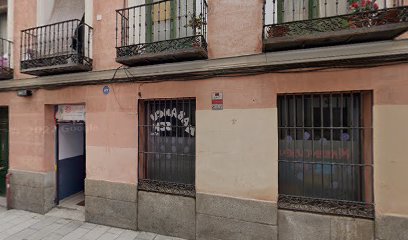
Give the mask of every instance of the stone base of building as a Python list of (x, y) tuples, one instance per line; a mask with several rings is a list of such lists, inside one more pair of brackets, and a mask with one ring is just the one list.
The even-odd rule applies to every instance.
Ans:
[[(138, 191), (136, 184), (127, 184), (87, 179), (85, 183), (85, 219), (89, 222), (122, 228), (150, 232), (187, 239), (208, 240), (227, 240), (246, 239), (269, 240), (314, 240), (319, 239), (342, 240), (408, 240), (408, 217), (385, 215), (377, 216), (375, 221), (371, 220), (283, 210), (278, 210), (276, 204), (271, 202), (241, 199), (207, 194), (197, 193), (195, 198), (143, 191)], [(55, 173), (38, 173), (10, 170), (11, 176), (11, 200), (12, 208), (45, 214), (55, 206), (55, 196), (56, 188)]]
[(278, 239), (277, 226), (277, 205), (269, 202), (238, 199), (234, 198), (203, 194), (197, 194), (197, 239), (201, 240), (208, 239), (233, 240), (240, 239), (274, 240)]
[(196, 202), (194, 198), (184, 197), (173, 195), (141, 191), (138, 191), (138, 230), (143, 231), (152, 232), (164, 235), (188, 239), (195, 239), (196, 225), (195, 213), (196, 207)]
[(374, 221), (370, 220), (336, 216), (322, 215), (309, 213), (279, 210), (278, 212), (279, 240), (314, 240), (319, 239), (342, 240), (374, 240)]
[(56, 183), (55, 176), (55, 172), (44, 173), (34, 172), (29, 172), (13, 170), (8, 170), (11, 175), (10, 182), (11, 198), (10, 207), (14, 209), (24, 210), (33, 212), (41, 214), (45, 214), (55, 206)]
[(85, 182), (85, 218), (87, 222), (128, 229), (137, 230), (137, 186), (130, 184), (115, 183), (104, 181), (87, 179)]
[(383, 216), (378, 216), (376, 220), (376, 239), (379, 240), (408, 240), (408, 218), (400, 216), (382, 215)]

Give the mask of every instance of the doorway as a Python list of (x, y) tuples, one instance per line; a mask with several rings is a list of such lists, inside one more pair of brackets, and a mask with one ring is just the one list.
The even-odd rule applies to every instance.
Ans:
[[(8, 108), (6, 107), (0, 107), (0, 197), (5, 197), (6, 195), (6, 176), (8, 172), (9, 162), (9, 117)], [(4, 205), (3, 200), (5, 199), (0, 199), (0, 205)]]
[(55, 110), (56, 128), (56, 180), (57, 184), (56, 199), (56, 204), (61, 207), (76, 209), (85, 205), (84, 198), (84, 184), (86, 176), (86, 156), (85, 109), (85, 105), (58, 105)]
[(56, 207), (46, 214), (48, 216), (60, 217), (74, 220), (85, 221), (85, 207), (84, 186), (86, 175), (86, 136), (85, 113), (85, 105), (59, 105), (55, 107), (55, 120), (56, 124), (55, 139), (55, 154), (56, 176), (56, 194), (55, 201)]
[[(57, 158), (57, 178), (58, 188), (57, 195), (58, 203), (63, 200), (80, 193), (84, 191), (84, 182), (86, 175), (85, 142), (85, 122), (58, 122), (57, 125), (57, 146), (58, 151)], [(82, 204), (81, 202), (76, 204)]]

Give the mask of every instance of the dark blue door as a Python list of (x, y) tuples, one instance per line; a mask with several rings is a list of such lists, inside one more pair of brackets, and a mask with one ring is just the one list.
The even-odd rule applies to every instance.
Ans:
[(60, 123), (58, 126), (58, 164), (57, 162), (58, 170), (58, 199), (61, 200), (72, 195), (80, 192), (84, 190), (85, 168), (85, 124), (72, 124)]

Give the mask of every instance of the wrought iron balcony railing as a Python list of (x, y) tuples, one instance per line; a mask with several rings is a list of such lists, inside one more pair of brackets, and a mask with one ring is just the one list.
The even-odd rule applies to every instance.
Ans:
[(146, 0), (147, 3), (133, 7), (117, 10), (116, 29), (116, 36), (117, 62), (127, 65), (143, 65), (164, 62), (199, 59), (207, 58), (207, 45), (206, 41), (207, 29), (207, 5), (206, 0)]
[(21, 40), (21, 72), (38, 76), (81, 71), (88, 71), (92, 69), (91, 46), (92, 28), (81, 20), (76, 19), (28, 29), (22, 31)]
[(13, 46), (13, 42), (10, 41), (2, 38), (0, 38), (0, 80), (4, 80), (13, 78), (12, 57)]
[(340, 44), (384, 40), (392, 39), (408, 30), (408, 1), (400, 0), (266, 0), (264, 11), (264, 19), (265, 23), (264, 32), (264, 46), (266, 51), (322, 46)]

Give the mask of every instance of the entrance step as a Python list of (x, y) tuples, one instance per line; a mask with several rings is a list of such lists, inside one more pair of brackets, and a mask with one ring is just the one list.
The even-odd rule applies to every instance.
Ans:
[(83, 192), (80, 192), (61, 201), (59, 205), (46, 214), (46, 216), (50, 216), (68, 219), (80, 221), (85, 221), (85, 211), (84, 202), (85, 198)]
[(6, 197), (0, 197), (0, 209), (1, 207), (6, 208), (7, 206), (7, 201)]

